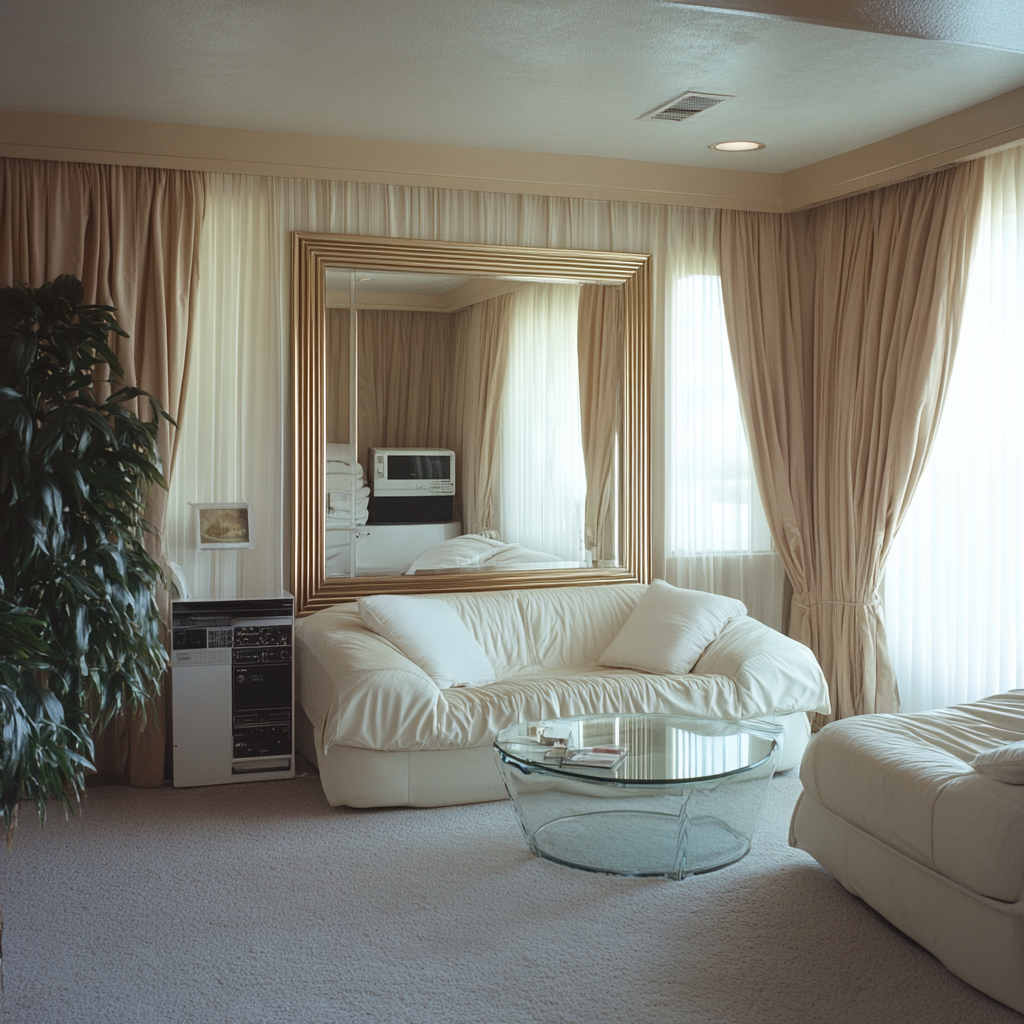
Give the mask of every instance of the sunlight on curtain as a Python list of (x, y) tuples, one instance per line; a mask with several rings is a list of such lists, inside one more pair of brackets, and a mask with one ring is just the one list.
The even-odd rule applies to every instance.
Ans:
[[(281, 588), (285, 522), (283, 461), (289, 381), (287, 337), (289, 309), (287, 292), (269, 283), (289, 280), (289, 249), (278, 240), (279, 199), (261, 178), (227, 175), (207, 175), (209, 201), (200, 245), (200, 278), (196, 306), (196, 339), (189, 372), (188, 394), (179, 435), (178, 469), (171, 481), (165, 531), (169, 559), (181, 564), (194, 595), (217, 597), (258, 597), (276, 595)], [(191, 513), (191, 502), (251, 501), (254, 549), (197, 550)]]
[(512, 540), (562, 560), (582, 562), (585, 558), (584, 532), (586, 481), (581, 432), (577, 340), (579, 285), (542, 284), (521, 289), (513, 295), (510, 325), (509, 361), (502, 401), (500, 436), (500, 466), (497, 527), (503, 540)]
[[(294, 230), (652, 254), (651, 506), (654, 575), (665, 578), (670, 543), (665, 530), (665, 482), (671, 460), (662, 424), (666, 400), (664, 364), (671, 282), (688, 273), (717, 273), (714, 240), (718, 217), (716, 210), (570, 198), (448, 190), (391, 185), (209, 173), (197, 302), (200, 306), (176, 468), (168, 504), (166, 538), (169, 557), (183, 566), (196, 594), (207, 597), (258, 596), (285, 588), (289, 579), (291, 478), (290, 449), (290, 232)], [(252, 500), (257, 545), (252, 550), (196, 551), (189, 521), (189, 502)]]
[(752, 616), (781, 631), (783, 621), (785, 574), (773, 545), (756, 483), (749, 445), (743, 425), (727, 335), (719, 276), (693, 274), (674, 281), (668, 353), (667, 409), (668, 444), (673, 455), (668, 478), (667, 526), (671, 545), (668, 581), (676, 585), (723, 594), (743, 600)]
[(986, 157), (982, 218), (971, 266), (962, 330), (946, 403), (930, 459), (889, 556), (885, 576), (885, 623), (900, 693), (902, 711), (913, 712), (975, 700), (1024, 685), (1024, 404), (1019, 397), (1024, 361), (1024, 147)]

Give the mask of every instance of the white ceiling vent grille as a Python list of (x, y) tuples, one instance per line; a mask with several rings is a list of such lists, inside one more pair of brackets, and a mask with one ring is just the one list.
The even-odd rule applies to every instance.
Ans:
[(688, 119), (725, 101), (735, 97), (724, 95), (717, 95), (690, 91), (641, 115), (640, 119), (679, 121)]

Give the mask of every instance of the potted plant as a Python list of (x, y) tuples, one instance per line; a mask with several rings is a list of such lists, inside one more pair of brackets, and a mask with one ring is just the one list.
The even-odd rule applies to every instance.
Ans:
[[(157, 429), (164, 412), (147, 392), (122, 385), (123, 369), (108, 343), (110, 333), (126, 337), (110, 307), (84, 304), (82, 283), (64, 275), (36, 289), (22, 285), (0, 288), (0, 779), (3, 823), (10, 843), (20, 802), (34, 803), (42, 822), (50, 799), (69, 810), (75, 810), (93, 757), (93, 735), (123, 709), (142, 709), (156, 695), (166, 663), (155, 596), (164, 574), (145, 546), (145, 500), (153, 486), (166, 487), (157, 448)], [(136, 399), (148, 400), (153, 414), (145, 421), (130, 409)]]

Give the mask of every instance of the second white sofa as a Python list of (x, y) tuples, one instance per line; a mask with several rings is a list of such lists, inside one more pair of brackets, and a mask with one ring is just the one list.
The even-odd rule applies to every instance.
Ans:
[(796, 766), (810, 736), (808, 713), (829, 711), (826, 681), (810, 649), (743, 614), (729, 618), (686, 675), (599, 666), (598, 661), (632, 615), (647, 588), (642, 583), (424, 596), (411, 601), (443, 601), (467, 627), (493, 667), (495, 681), (487, 685), (444, 687), (382, 636), (367, 627), (356, 603), (341, 604), (301, 619), (296, 628), (299, 750), (319, 767), (324, 792), (333, 806), (437, 806), (500, 799), (506, 795), (493, 759), (492, 744), (499, 730), (517, 722), (596, 713), (662, 713), (732, 721), (772, 717), (782, 728), (779, 770)]

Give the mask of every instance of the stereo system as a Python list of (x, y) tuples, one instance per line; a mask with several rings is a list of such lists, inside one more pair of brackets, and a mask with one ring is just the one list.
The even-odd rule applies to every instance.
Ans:
[(183, 600), (172, 602), (171, 689), (173, 738), (173, 780), (175, 787), (294, 777), (292, 636), (293, 602), (292, 597), (260, 599), (216, 600)]

